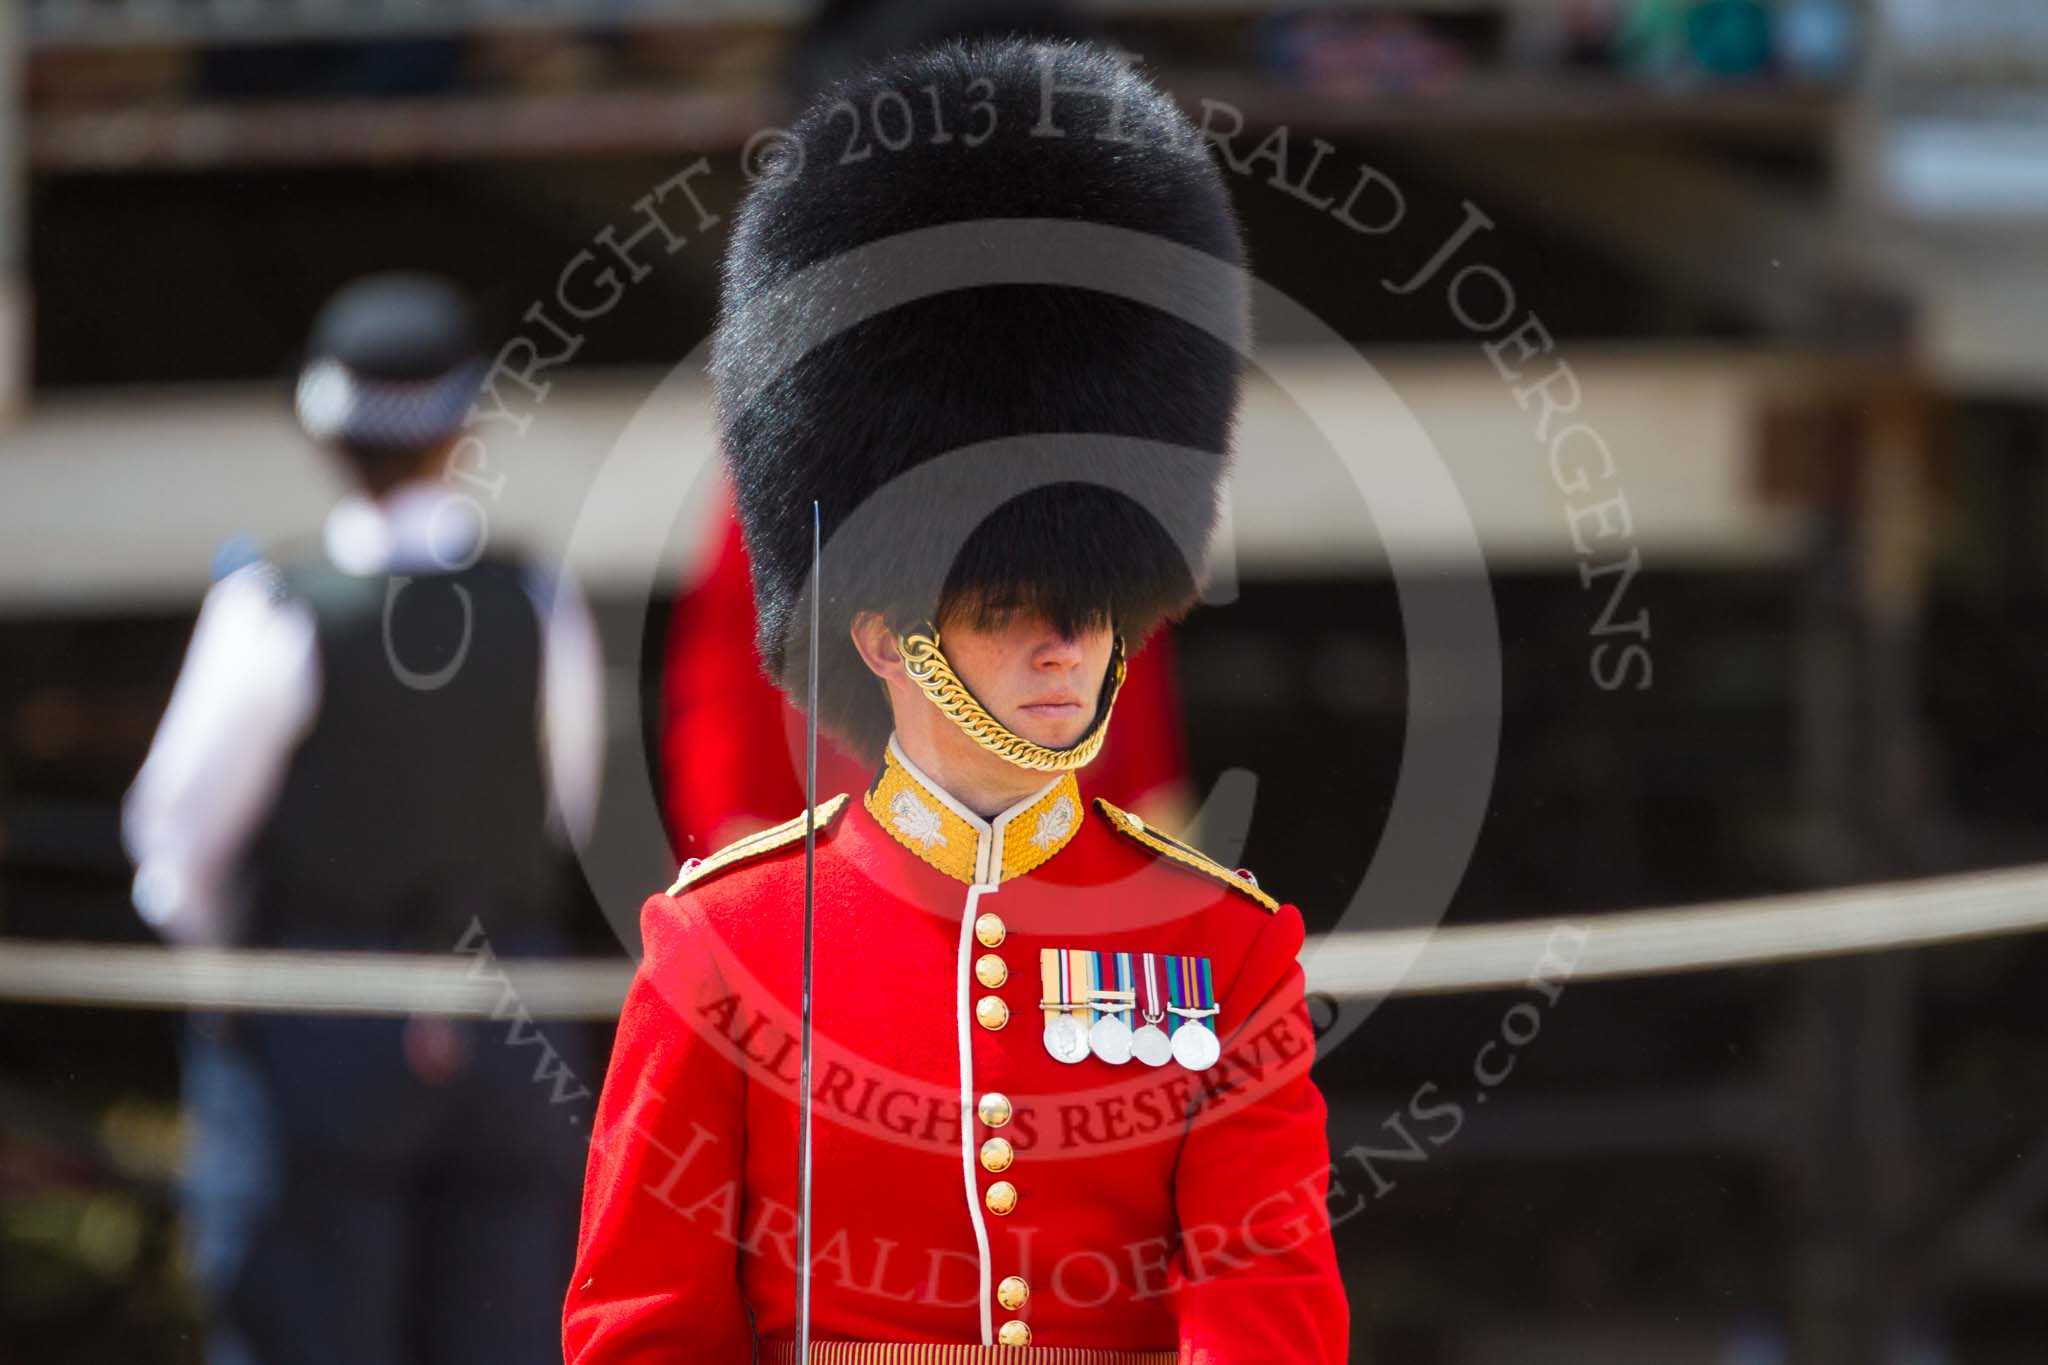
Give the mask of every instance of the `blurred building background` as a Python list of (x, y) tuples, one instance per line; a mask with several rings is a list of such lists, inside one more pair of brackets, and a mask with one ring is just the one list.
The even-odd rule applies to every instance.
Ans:
[[(2048, 656), (2034, 632), (2048, 615), (2048, 9), (1996, 0), (1400, 0), (1310, 8), (1227, 0), (1092, 0), (1080, 13), (1137, 54), (1220, 136), (1259, 278), (1311, 310), (1344, 345), (1261, 322), (1222, 608), (1182, 629), (1181, 686), (1202, 785), (1247, 768), (1258, 783), (1242, 859), (1328, 929), (1365, 871), (1403, 752), (1406, 645), (1381, 539), (1327, 437), (1367, 460), (1388, 414), (1359, 377), (1369, 363), (1434, 440), (1470, 508), (1496, 598), (1507, 714), (1491, 813), (1451, 920), (1538, 918), (2048, 858)], [(710, 332), (724, 220), (815, 47), (791, 54), (811, 6), (779, 0), (9, 0), (0, 17), (0, 934), (134, 941), (116, 811), (161, 709), (217, 552), (313, 527), (326, 509), (283, 384), (311, 312), (342, 280), (398, 264), (459, 277), (524, 346), (489, 443), (492, 533), (568, 557), (598, 604), (613, 664), (615, 809), (647, 782), (658, 640), (717, 499), (701, 477), (652, 515), (618, 495), (709, 459), (706, 387), (679, 365)], [(2039, 1084), (2038, 943), (2008, 939), (1921, 953), (1565, 990), (1505, 1084), (1445, 1142), (1379, 1161), (1387, 1188), (1341, 1230), (1361, 1360), (1502, 1364), (2035, 1361), (2048, 1328), (2048, 1095)], [(193, 1361), (197, 1347), (166, 1195), (175, 1149), (175, 1028), (167, 1015), (0, 1009), (0, 1362)], [(1392, 1148), (1419, 1086), (1456, 1087), (1512, 997), (1392, 1002), (1322, 1067), (1335, 1147)], [(672, 860), (621, 834), (597, 858), (595, 901), (636, 903)], [(1597, 434), (1593, 440), (1554, 454), (1547, 443), (1575, 418)], [(1448, 537), (1429, 573), (1475, 572)]]

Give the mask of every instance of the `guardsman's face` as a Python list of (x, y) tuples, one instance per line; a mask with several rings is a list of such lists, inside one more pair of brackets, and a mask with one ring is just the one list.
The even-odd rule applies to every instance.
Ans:
[(998, 613), (993, 623), (975, 625), (963, 619), (941, 623), (941, 645), (949, 662), (967, 688), (1007, 729), (1039, 745), (1063, 750), (1085, 736), (1094, 717), (1114, 641), (1113, 627), (1105, 623), (1073, 637), (1061, 636), (1041, 614), (1014, 609)]

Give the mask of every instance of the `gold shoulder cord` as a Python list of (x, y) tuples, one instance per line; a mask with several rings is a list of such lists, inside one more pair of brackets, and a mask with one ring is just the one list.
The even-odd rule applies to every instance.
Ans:
[(1119, 808), (1105, 798), (1097, 796), (1094, 805), (1118, 832), (1174, 862), (1211, 878), (1259, 905), (1270, 913), (1278, 912), (1281, 902), (1261, 889), (1249, 875), (1233, 872), (1193, 847), (1149, 828), (1141, 818)]
[(1122, 636), (1116, 637), (1106, 684), (1109, 690), (1096, 724), (1085, 737), (1069, 749), (1054, 749), (1038, 745), (1007, 729), (982, 706), (953, 671), (940, 648), (938, 631), (928, 626), (898, 638), (906, 674), (917, 683), (931, 701), (980, 746), (1015, 765), (1030, 770), (1051, 772), (1074, 771), (1094, 759), (1104, 742), (1110, 713), (1127, 672)]
[[(802, 839), (805, 831), (805, 815), (801, 813), (777, 825), (737, 840), (705, 858), (692, 858), (684, 864), (667, 894), (678, 895), (685, 889), (733, 866), (758, 858)], [(816, 825), (821, 831), (830, 829), (850, 799), (848, 794), (841, 793), (817, 805), (814, 817)]]

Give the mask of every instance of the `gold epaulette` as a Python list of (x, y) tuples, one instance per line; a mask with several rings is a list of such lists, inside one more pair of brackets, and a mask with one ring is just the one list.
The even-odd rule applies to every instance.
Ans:
[(1261, 890), (1248, 874), (1231, 871), (1192, 847), (1148, 827), (1140, 818), (1121, 809), (1102, 797), (1097, 797), (1094, 804), (1118, 832), (1171, 860), (1228, 886), (1271, 913), (1277, 912), (1280, 904), (1275, 898)]
[[(676, 880), (666, 893), (672, 896), (718, 873), (802, 840), (805, 833), (805, 816), (801, 813), (777, 825), (737, 840), (705, 858), (688, 860), (682, 867)], [(829, 830), (848, 803), (849, 795), (842, 793), (820, 803), (816, 809), (816, 825), (821, 833)]]

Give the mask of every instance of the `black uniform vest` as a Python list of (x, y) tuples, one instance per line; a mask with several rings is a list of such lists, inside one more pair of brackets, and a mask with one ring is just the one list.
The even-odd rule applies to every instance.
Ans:
[(289, 762), (278, 796), (252, 844), (248, 868), (251, 897), (243, 940), (252, 944), (329, 943), (450, 952), (475, 917), (493, 937), (513, 937), (560, 924), (567, 857), (543, 832), (548, 799), (538, 711), (543, 653), (539, 617), (516, 562), (486, 557), (462, 570), (360, 577), (342, 573), (321, 556), (309, 555), (279, 564), (280, 591), (308, 605), (315, 623), (321, 686), (316, 718)]

